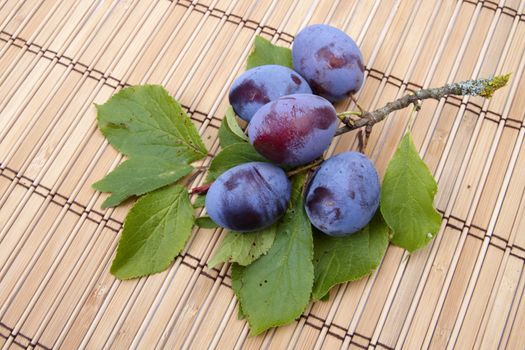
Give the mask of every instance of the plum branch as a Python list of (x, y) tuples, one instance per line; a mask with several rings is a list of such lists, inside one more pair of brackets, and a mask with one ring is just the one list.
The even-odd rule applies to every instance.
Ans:
[[(505, 86), (509, 82), (510, 74), (508, 74), (485, 79), (477, 79), (447, 84), (441, 87), (435, 88), (421, 89), (388, 103), (384, 106), (371, 112), (366, 111), (353, 99), (360, 111), (345, 111), (337, 114), (338, 118), (346, 125), (337, 129), (335, 136), (354, 130), (364, 128), (360, 131), (359, 138), (359, 148), (362, 152), (366, 148), (372, 129), (373, 125), (383, 120), (392, 112), (403, 109), (411, 105), (414, 105), (414, 111), (418, 111), (421, 106), (421, 101), (428, 99), (434, 99), (438, 100), (449, 95), (462, 96), (478, 96), (489, 98), (499, 89)], [(291, 176), (317, 167), (323, 161), (322, 157), (302, 166), (288, 171), (287, 175)], [(196, 187), (189, 190), (190, 194), (205, 194), (210, 187), (211, 183), (205, 185)]]
[[(336, 136), (365, 126), (367, 133), (370, 133), (372, 126), (377, 123), (383, 120), (392, 112), (403, 109), (411, 105), (418, 109), (420, 101), (427, 99), (434, 99), (439, 100), (444, 97), (449, 95), (462, 96), (468, 95), (473, 96), (479, 96), (487, 98), (491, 97), (495, 91), (506, 85), (511, 75), (507, 74), (486, 79), (477, 79), (447, 84), (441, 87), (435, 88), (421, 89), (400, 98), (395, 101), (387, 103), (385, 106), (370, 112), (360, 112), (348, 111), (337, 114), (345, 125), (336, 131)], [(351, 115), (359, 115), (359, 119), (350, 119)]]

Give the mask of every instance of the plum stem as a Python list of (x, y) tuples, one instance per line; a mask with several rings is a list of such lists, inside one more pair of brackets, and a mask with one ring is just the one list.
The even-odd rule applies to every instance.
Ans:
[(362, 116), (362, 112), (354, 111), (343, 111), (345, 112), (338, 113), (337, 116), (338, 118), (343, 124), (348, 125), (352, 125), (354, 124), (354, 120), (351, 118), (349, 117), (354, 116), (358, 116), (359, 118)]
[(337, 117), (341, 120), (343, 120), (345, 116), (353, 115), (360, 116), (364, 113), (363, 112), (357, 111), (345, 111), (343, 112), (337, 113)]
[(351, 95), (350, 97), (351, 99), (359, 110), (360, 111), (360, 115), (363, 115), (365, 112), (364, 108), (362, 108), (354, 96), (355, 95)]
[[(351, 120), (347, 117), (346, 125), (340, 128), (336, 131), (335, 135), (340, 135), (350, 131), (364, 127), (369, 127), (369, 130), (375, 124), (385, 119), (390, 113), (407, 107), (413, 103), (417, 112), (420, 107), (420, 101), (431, 98), (438, 100), (449, 95), (462, 96), (468, 95), (473, 96), (479, 96), (487, 98), (491, 97), (495, 91), (505, 86), (508, 82), (510, 78), (509, 74), (483, 79), (476, 79), (447, 84), (441, 87), (416, 90), (411, 94), (406, 95), (392, 102), (387, 103), (385, 106), (370, 112), (362, 112), (361, 118), (357, 120)], [(344, 115), (346, 111), (338, 114)]]
[[(204, 172), (207, 168), (203, 166), (198, 166), (200, 167), (195, 167), (193, 171), (187, 176), (186, 176), (184, 181), (185, 185), (186, 186), (190, 186), (191, 184), (198, 176), (199, 175)], [(192, 194), (191, 191), (190, 194)]]
[(193, 187), (189, 192), (189, 194), (206, 194), (213, 183), (213, 182), (206, 184), (201, 186)]
[(325, 158), (321, 157), (312, 162), (305, 165), (291, 170), (287, 172), (288, 177), (290, 177), (299, 173), (306, 171), (315, 167), (322, 163), (325, 160), (323, 159)]

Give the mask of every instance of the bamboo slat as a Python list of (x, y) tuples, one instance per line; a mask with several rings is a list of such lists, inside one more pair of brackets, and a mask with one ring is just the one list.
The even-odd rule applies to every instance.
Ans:
[[(92, 349), (155, 348), (197, 349), (286, 348), (314, 349), (525, 348), (525, 298), (525, 176), (525, 120), (523, 91), (525, 86), (525, 0), (438, 1), (218, 0), (102, 0), (33, 0), (23, 1), (0, 0), (0, 349), (88, 348)], [(360, 104), (372, 110), (417, 88), (512, 71), (512, 82), (488, 101), (471, 97), (425, 101), (412, 126), (415, 144), (440, 185), (435, 204), (444, 217), (440, 233), (429, 246), (411, 255), (390, 245), (378, 271), (361, 280), (332, 289), (330, 301), (310, 305), (296, 322), (251, 338), (246, 322), (237, 319), (237, 302), (233, 294), (228, 263), (211, 270), (205, 265), (225, 233), (220, 230), (196, 228), (186, 248), (167, 271), (143, 279), (121, 282), (108, 273), (129, 204), (110, 210), (99, 209), (107, 194), (94, 193), (90, 185), (116, 167), (123, 159), (96, 130), (94, 103), (102, 103), (124, 86), (147, 83), (163, 84), (188, 112), (211, 153), (218, 152), (218, 131), (227, 103), (229, 85), (242, 72), (256, 34), (283, 46), (290, 46), (297, 31), (311, 23), (328, 23), (347, 31), (359, 44), (366, 61), (366, 83), (358, 95)], [(382, 175), (406, 128), (411, 110), (398, 111), (374, 127), (367, 150)], [(329, 149), (329, 155), (357, 147), (356, 132), (341, 135)], [(339, 103), (337, 110), (356, 108), (352, 102)], [(194, 184), (205, 181), (201, 175)]]

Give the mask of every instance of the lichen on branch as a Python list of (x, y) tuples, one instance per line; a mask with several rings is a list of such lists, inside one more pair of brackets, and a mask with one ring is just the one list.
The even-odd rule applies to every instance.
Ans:
[[(375, 124), (385, 119), (391, 113), (397, 110), (403, 109), (411, 105), (417, 106), (420, 101), (431, 98), (438, 100), (449, 95), (462, 96), (468, 95), (471, 96), (479, 96), (489, 98), (493, 95), (495, 91), (505, 86), (509, 82), (510, 74), (484, 79), (476, 79), (447, 84), (441, 87), (435, 88), (421, 89), (400, 98), (395, 101), (387, 103), (385, 106), (370, 112), (363, 112), (358, 120), (347, 118), (343, 119), (346, 125), (340, 128), (336, 131), (336, 135), (340, 135), (347, 132), (364, 127), (370, 128)], [(349, 111), (340, 113), (341, 116), (356, 114)]]

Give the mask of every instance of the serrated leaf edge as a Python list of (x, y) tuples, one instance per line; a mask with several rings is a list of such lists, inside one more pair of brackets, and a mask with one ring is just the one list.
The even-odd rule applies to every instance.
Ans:
[[(166, 264), (164, 265), (156, 271), (151, 272), (146, 274), (139, 274), (123, 277), (117, 275), (114, 270), (114, 263), (115, 259), (118, 254), (122, 249), (120, 240), (122, 239), (122, 233), (123, 233), (131, 213), (134, 211), (136, 204), (140, 203), (146, 199), (146, 196), (142, 196), (134, 203), (133, 207), (129, 210), (123, 223), (121, 236), (118, 243), (115, 256), (113, 259), (110, 269), (110, 273), (115, 277), (121, 280), (128, 280), (138, 278), (155, 274), (165, 271), (173, 262), (180, 253), (184, 247), (186, 245), (187, 241), (183, 243), (180, 251), (174, 254), (173, 258)], [(195, 221), (195, 216), (192, 212), (192, 218), (193, 224)], [(169, 208), (170, 208), (178, 201), (174, 201)], [(166, 210), (169, 212), (172, 210)], [(178, 184), (174, 186), (179, 186)], [(149, 193), (153, 193), (153, 191)]]
[[(408, 130), (400, 141), (400, 145), (403, 145), (404, 141), (408, 143), (407, 147), (414, 150), (414, 151), (418, 156), (419, 161), (424, 165), (423, 167), (428, 176), (432, 179), (432, 186), (429, 192), (432, 199), (432, 205), (436, 219), (439, 215), (440, 222), (442, 220), (441, 216), (434, 205), (435, 196), (438, 190), (438, 184), (428, 166), (424, 160), (421, 157), (414, 144), (411, 132)], [(388, 227), (390, 231), (389, 237), (389, 241), (396, 246), (406, 250), (411, 253), (423, 248), (429, 244), (439, 231), (439, 226), (435, 232), (431, 232), (432, 237), (423, 244), (418, 246), (412, 250), (398, 245), (393, 242), (395, 236), (395, 232), (391, 226), (388, 222), (385, 216), (383, 211), (383, 207), (380, 202), (379, 208), (384, 220)], [(394, 157), (399, 149), (399, 145), (394, 154)], [(387, 166), (386, 171), (388, 171), (389, 162)]]

